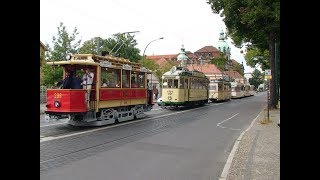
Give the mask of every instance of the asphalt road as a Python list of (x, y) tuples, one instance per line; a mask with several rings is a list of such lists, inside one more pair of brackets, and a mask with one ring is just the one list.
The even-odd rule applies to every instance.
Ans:
[[(56, 139), (40, 142), (40, 179), (45, 180), (63, 179), (74, 180), (102, 179), (121, 180), (127, 179), (134, 180), (167, 179), (182, 180), (195, 179), (219, 179), (226, 161), (233, 146), (240, 133), (246, 129), (266, 104), (266, 93), (261, 93), (255, 96), (222, 103), (216, 103), (193, 109), (171, 110), (154, 108), (145, 119), (101, 128), (74, 128), (64, 123), (55, 125), (41, 124), (40, 133)], [(59, 135), (67, 135), (62, 137)]]

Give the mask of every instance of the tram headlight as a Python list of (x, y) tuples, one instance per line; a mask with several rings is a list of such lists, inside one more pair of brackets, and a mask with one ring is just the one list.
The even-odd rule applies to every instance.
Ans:
[(58, 108), (61, 106), (60, 102), (59, 101), (55, 101), (54, 104), (55, 107)]

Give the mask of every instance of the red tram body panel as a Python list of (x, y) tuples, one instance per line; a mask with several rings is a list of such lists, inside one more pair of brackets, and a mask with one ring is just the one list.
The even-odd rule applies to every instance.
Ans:
[(62, 89), (61, 89), (48, 89), (47, 92), (47, 111), (50, 112), (85, 112), (87, 111), (85, 99), (85, 90)]
[(100, 92), (100, 101), (113, 100), (118, 100), (131, 99), (135, 99), (146, 98), (147, 97), (146, 93), (146, 89), (101, 89)]

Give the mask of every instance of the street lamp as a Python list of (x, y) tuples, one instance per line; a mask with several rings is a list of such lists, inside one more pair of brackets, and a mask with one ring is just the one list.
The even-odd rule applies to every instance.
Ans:
[(142, 61), (143, 59), (142, 64), (144, 65), (145, 52), (148, 46), (153, 42), (157, 40), (165, 39), (162, 37), (159, 38), (155, 39), (148, 43), (144, 50), (143, 55), (143, 57)]

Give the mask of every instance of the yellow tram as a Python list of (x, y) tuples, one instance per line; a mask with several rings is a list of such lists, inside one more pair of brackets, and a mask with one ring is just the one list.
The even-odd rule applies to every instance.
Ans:
[(163, 74), (162, 79), (162, 104), (161, 102), (162, 107), (173, 106), (173, 107), (186, 106), (204, 105), (204, 104), (208, 103), (208, 90), (209, 80), (204, 73), (197, 71), (190, 71), (186, 68), (173, 66), (170, 71)]
[(223, 101), (227, 101), (231, 99), (231, 84), (229, 81), (225, 81), (221, 79), (219, 80), (211, 80), (209, 86), (209, 100), (213, 102)]

